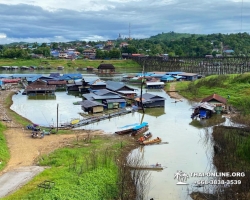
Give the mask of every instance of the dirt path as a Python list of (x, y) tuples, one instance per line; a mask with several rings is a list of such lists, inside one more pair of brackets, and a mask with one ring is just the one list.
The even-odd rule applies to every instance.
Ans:
[[(183, 97), (177, 92), (168, 92), (166, 91), (170, 97), (171, 98), (175, 98), (173, 99), (180, 100), (184, 98), (185, 97)], [(169, 91), (176, 91), (176, 87), (174, 86), (176, 86), (176, 82), (171, 82), (170, 85)]]
[[(9, 122), (3, 122), (9, 127), (4, 133), (6, 138), (10, 153), (10, 159), (6, 166), (4, 170), (0, 172), (0, 175), (11, 170), (15, 170), (20, 167), (29, 166), (34, 165), (37, 158), (42, 155), (49, 153), (58, 148), (66, 145), (78, 137), (85, 137), (90, 133), (84, 130), (71, 131), (73, 134), (56, 135), (56, 134), (47, 135), (42, 139), (35, 138), (35, 139), (31, 137), (31, 131), (27, 130), (8, 116), (6, 114), (6, 107), (4, 103), (5, 98), (13, 92), (13, 91), (1, 91), (0, 100), (0, 110), (1, 108), (0, 121), (7, 118), (13, 120)], [(95, 135), (104, 133), (101, 131), (91, 131), (91, 135)]]

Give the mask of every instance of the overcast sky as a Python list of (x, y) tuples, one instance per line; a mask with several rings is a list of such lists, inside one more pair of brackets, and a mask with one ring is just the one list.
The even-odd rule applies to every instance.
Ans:
[(179, 33), (190, 33), (201, 34), (250, 32), (250, 0), (205, 0), (113, 0), (75, 0), (71, 1), (67, 0), (0, 0), (0, 44), (4, 44), (14, 42), (61, 42), (77, 40), (93, 41), (102, 40), (116, 39), (120, 33), (123, 38), (129, 36), (129, 32), (132, 38), (146, 38), (163, 32), (166, 33), (172, 31)]

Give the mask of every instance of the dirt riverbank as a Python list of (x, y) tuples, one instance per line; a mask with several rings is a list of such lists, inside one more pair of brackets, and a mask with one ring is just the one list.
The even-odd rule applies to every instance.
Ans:
[[(3, 171), (0, 172), (0, 175), (11, 170), (14, 170), (20, 167), (31, 166), (36, 164), (35, 162), (39, 156), (43, 154), (47, 154), (51, 152), (56, 149), (66, 145), (78, 137), (84, 137), (91, 133), (91, 135), (95, 135), (102, 134), (104, 131), (94, 131), (78, 130), (76, 131), (72, 130), (72, 134), (53, 134), (46, 136), (42, 139), (35, 139), (31, 137), (31, 132), (17, 122), (9, 115), (8, 108), (5, 103), (5, 99), (10, 95), (19, 90), (17, 89), (1, 91), (0, 100), (0, 107), (1, 109), (0, 120), (8, 127), (4, 134), (6, 138), (10, 153), (10, 159), (7, 164)], [(7, 119), (10, 121), (2, 121)]]

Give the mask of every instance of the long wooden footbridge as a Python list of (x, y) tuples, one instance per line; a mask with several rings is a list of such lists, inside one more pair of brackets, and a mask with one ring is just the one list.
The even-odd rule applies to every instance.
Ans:
[(144, 72), (157, 71), (163, 71), (170, 72), (174, 71), (183, 72), (196, 73), (202, 75), (211, 75), (215, 74), (219, 75), (226, 74), (241, 74), (246, 72), (250, 72), (250, 57), (222, 57), (218, 58), (190, 57), (176, 57), (166, 58), (157, 56), (153, 57), (149, 56), (145, 56), (141, 57), (130, 57), (142, 66), (144, 66)]

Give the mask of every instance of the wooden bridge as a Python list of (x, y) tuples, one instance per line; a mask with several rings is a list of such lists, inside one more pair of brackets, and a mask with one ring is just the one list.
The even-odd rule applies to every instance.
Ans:
[(202, 75), (211, 75), (215, 74), (219, 75), (224, 74), (241, 74), (246, 72), (250, 72), (250, 57), (225, 57), (217, 58), (185, 57), (176, 57), (172, 58), (156, 57), (145, 56), (143, 57), (131, 57), (131, 59), (137, 62), (143, 67), (145, 72), (158, 71), (163, 71), (170, 72), (174, 71), (183, 72), (196, 73)]
[(73, 125), (72, 124), (72, 128), (80, 127), (83, 126), (95, 123), (103, 120), (108, 119), (119, 116), (123, 115), (133, 112), (135, 112), (131, 109), (122, 109), (116, 112), (102, 115), (103, 116), (93, 117), (86, 118), (82, 120), (81, 120), (77, 123)]

